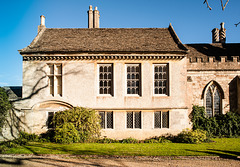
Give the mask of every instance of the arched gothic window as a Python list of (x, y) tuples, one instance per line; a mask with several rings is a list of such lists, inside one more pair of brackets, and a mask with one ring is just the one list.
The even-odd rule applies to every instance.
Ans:
[(221, 92), (222, 92), (220, 87), (217, 83), (212, 81), (207, 87), (205, 95), (205, 103), (206, 113), (208, 117), (213, 117), (214, 115), (218, 115), (222, 112), (221, 110), (222, 100), (223, 96)]

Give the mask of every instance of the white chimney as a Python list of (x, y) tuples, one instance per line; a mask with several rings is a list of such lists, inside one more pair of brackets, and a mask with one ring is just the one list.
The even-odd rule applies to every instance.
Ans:
[(40, 17), (41, 22), (40, 23), (41, 26), (45, 26), (45, 17), (46, 16), (42, 15)]
[(99, 28), (99, 17), (100, 19), (99, 10), (98, 12), (97, 8), (96, 6), (93, 12), (94, 17), (93, 21), (94, 19), (94, 26), (93, 24), (94, 28)]
[(88, 16), (88, 28), (93, 28), (93, 12), (91, 4), (89, 7)]
[(45, 17), (46, 16), (42, 15), (40, 17), (40, 25), (38, 27), (38, 34), (42, 29), (46, 28), (45, 25)]

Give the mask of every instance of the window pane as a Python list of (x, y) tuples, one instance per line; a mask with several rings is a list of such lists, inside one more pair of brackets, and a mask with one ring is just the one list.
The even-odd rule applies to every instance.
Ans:
[(57, 74), (61, 75), (62, 73), (62, 65), (58, 65), (56, 66), (57, 68)]
[(57, 91), (60, 96), (62, 95), (62, 78), (63, 77), (59, 76), (57, 78)]
[(54, 65), (49, 65), (49, 74), (52, 75), (54, 74)]
[(134, 122), (135, 124), (135, 128), (141, 128), (141, 112), (134, 112), (135, 114), (135, 118)]
[(49, 79), (49, 80), (50, 94), (54, 96), (54, 76), (50, 76)]
[(105, 128), (105, 112), (99, 112), (101, 123), (100, 121), (101, 128)]
[(112, 68), (112, 64), (99, 64), (99, 93), (102, 94), (111, 94), (112, 96), (112, 91), (111, 91), (113, 86), (112, 83), (113, 85), (112, 78), (113, 78), (112, 75), (113, 75), (112, 72), (113, 71)]
[[(167, 78), (168, 75), (167, 70), (167, 64), (155, 64), (154, 67), (155, 65), (154, 70), (155, 68), (154, 73), (154, 91), (155, 89), (154, 93), (157, 94), (167, 94), (168, 79)], [(158, 89), (158, 91), (155, 90)]]
[(113, 112), (107, 112), (107, 128), (109, 128), (113, 129)]
[(139, 68), (140, 70), (139, 64), (127, 64), (127, 94), (138, 94), (140, 93), (139, 90), (140, 75), (140, 71)]
[(133, 128), (133, 112), (127, 112), (127, 128)]
[(157, 112), (155, 112), (154, 115), (154, 128), (161, 128), (161, 112), (159, 111)]
[(220, 113), (220, 100), (221, 100), (219, 91), (218, 90), (217, 88), (214, 94), (214, 113), (215, 115), (219, 115)]
[(213, 116), (212, 113), (213, 115), (212, 108), (212, 94), (210, 90), (209, 88), (206, 94), (206, 112), (207, 116), (212, 117)]
[(169, 112), (162, 112), (162, 128), (169, 128)]

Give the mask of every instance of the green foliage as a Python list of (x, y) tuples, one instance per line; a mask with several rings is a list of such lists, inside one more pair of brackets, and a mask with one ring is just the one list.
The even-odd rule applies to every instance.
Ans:
[(103, 139), (99, 139), (98, 138), (97, 143), (120, 143), (120, 141), (118, 140), (113, 139), (105, 137)]
[(124, 139), (123, 138), (122, 143), (139, 143), (140, 141), (136, 139), (129, 137), (131, 138)]
[(165, 137), (166, 136), (158, 136), (148, 139), (146, 139), (142, 142), (147, 143), (172, 143), (172, 142), (169, 136)]
[(8, 111), (12, 108), (12, 106), (10, 102), (9, 101), (7, 93), (6, 93), (5, 89), (4, 89), (0, 87), (0, 132), (2, 132), (2, 128), (5, 123)]
[(22, 131), (20, 131), (19, 134), (19, 138), (17, 139), (24, 139), (28, 142), (37, 141), (39, 141), (39, 136), (35, 134), (30, 134), (26, 132)]
[(176, 141), (182, 143), (192, 143), (196, 144), (201, 143), (207, 141), (207, 132), (203, 130), (199, 129), (193, 130), (185, 129), (187, 130), (184, 130), (176, 136)]
[(205, 111), (204, 107), (194, 106), (193, 107), (193, 108), (190, 118), (193, 124), (193, 130), (199, 129), (206, 130), (209, 136), (212, 137), (233, 137), (240, 136), (240, 115), (239, 115), (236, 113), (231, 112), (227, 112), (226, 114), (217, 115), (213, 117), (208, 118), (205, 113)]
[(79, 133), (76, 129), (73, 123), (69, 122), (66, 122), (61, 125), (56, 127), (55, 131), (55, 135), (54, 138), (57, 143), (68, 143), (66, 144), (80, 142), (80, 137)]
[(63, 111), (58, 112), (54, 115), (53, 122), (56, 128), (55, 131), (55, 136), (54, 138), (56, 142), (70, 143), (73, 142), (92, 142), (96, 140), (100, 135), (100, 126), (99, 121), (100, 123), (100, 117), (95, 110), (85, 108), (81, 107), (76, 107), (71, 109)]

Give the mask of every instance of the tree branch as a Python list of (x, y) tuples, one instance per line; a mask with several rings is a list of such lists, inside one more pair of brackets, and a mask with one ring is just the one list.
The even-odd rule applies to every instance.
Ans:
[(225, 5), (223, 5), (223, 1), (221, 0), (222, 11), (223, 9), (223, 12), (225, 8), (229, 1), (229, 0), (226, 1)]
[(240, 23), (240, 22), (236, 24), (233, 24), (237, 27)]
[(209, 10), (213, 10), (212, 9), (209, 5), (207, 0), (205, 0), (203, 4), (206, 3), (207, 4), (207, 8), (209, 8)]

